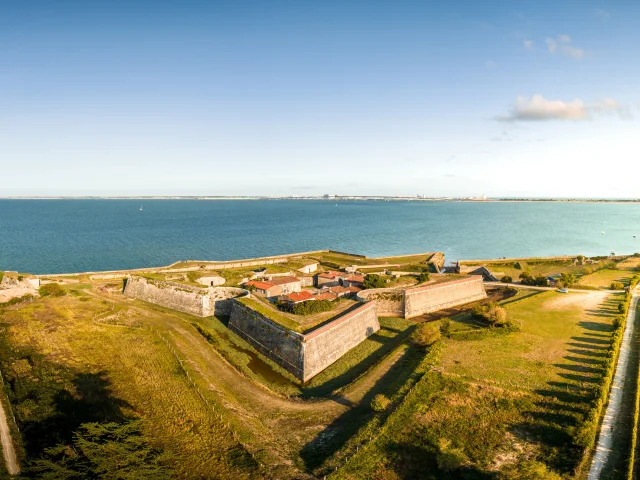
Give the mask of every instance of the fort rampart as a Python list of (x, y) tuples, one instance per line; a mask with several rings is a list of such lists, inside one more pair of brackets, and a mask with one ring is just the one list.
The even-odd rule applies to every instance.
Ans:
[(375, 302), (380, 315), (401, 316), (405, 318), (410, 318), (486, 298), (486, 294), (481, 276), (468, 276), (468, 277), (452, 281), (403, 289), (375, 289), (359, 292), (358, 299), (364, 302), (370, 301)]
[(233, 301), (229, 328), (247, 341), (262, 353), (301, 380), (306, 382), (336, 361), (349, 350), (380, 329), (375, 304), (369, 303), (357, 307), (304, 335), (293, 332), (277, 324), (264, 315), (237, 301)]
[(249, 295), (249, 292), (243, 289), (230, 287), (221, 287), (203, 288), (162, 280), (157, 280), (139, 276), (131, 275), (127, 277), (124, 294), (131, 297), (162, 306), (198, 316), (203, 317), (214, 315), (229, 315), (231, 311), (231, 299), (236, 297)]

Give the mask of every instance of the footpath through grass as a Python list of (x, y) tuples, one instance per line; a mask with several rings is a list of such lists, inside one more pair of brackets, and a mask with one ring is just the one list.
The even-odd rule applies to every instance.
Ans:
[(566, 294), (546, 292), (505, 302), (509, 317), (520, 330), (513, 332), (481, 327), (464, 314), (454, 319), (454, 335), (445, 341), (439, 369), (428, 371), (390, 420), (381, 436), (369, 444), (331, 478), (475, 478), (480, 479), (525, 478), (554, 479), (560, 475), (572, 477), (583, 459), (584, 449), (579, 435), (597, 397), (612, 338), (613, 322), (621, 296), (597, 292)]

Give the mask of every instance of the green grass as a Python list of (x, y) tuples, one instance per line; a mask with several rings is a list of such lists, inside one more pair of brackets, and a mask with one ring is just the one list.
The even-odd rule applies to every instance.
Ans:
[(386, 424), (381, 433), (331, 478), (493, 478), (498, 470), (507, 478), (522, 478), (526, 469), (550, 470), (538, 478), (559, 478), (552, 471), (570, 476), (581, 463), (584, 451), (575, 435), (591, 411), (607, 361), (607, 350), (612, 340), (612, 324), (621, 295), (611, 295), (604, 300), (599, 293), (562, 295), (554, 291), (504, 301), (510, 320), (521, 328), (516, 332), (486, 328), (474, 323), (465, 314), (453, 318), (453, 338), (445, 340), (440, 370), (427, 373)]
[(225, 326), (226, 319), (210, 318), (193, 320), (194, 325), (213, 347), (243, 374), (273, 391), (286, 396), (308, 398), (328, 397), (350, 385), (401, 343), (411, 332), (415, 324), (410, 321), (399, 318), (382, 317), (379, 319), (381, 327), (379, 331), (350, 350), (334, 363), (303, 385), (291, 374), (271, 360), (261, 354), (252, 346)]
[(579, 284), (584, 286), (601, 288), (605, 289), (609, 289), (612, 282), (622, 282), (625, 286), (629, 284), (630, 279), (633, 277), (634, 273), (630, 271), (626, 271), (607, 269), (602, 269), (581, 278)]
[(80, 297), (69, 295), (62, 297), (49, 297), (5, 309), (2, 313), (3, 326), (0, 341), (0, 366), (11, 387), (7, 392), (14, 409), (22, 436), (19, 440), (22, 462), (39, 457), (43, 449), (61, 442), (68, 442), (80, 422), (119, 420), (136, 417), (143, 419), (145, 437), (156, 447), (172, 452), (181, 461), (174, 463), (179, 476), (184, 478), (220, 476), (227, 478), (248, 478), (257, 473), (250, 457), (217, 418), (209, 414), (202, 400), (188, 381), (175, 358), (163, 342), (147, 330), (108, 325), (97, 320), (124, 312), (147, 323), (153, 318), (93, 298), (83, 301)]
[(273, 321), (286, 328), (295, 332), (301, 332), (303, 329), (299, 323), (291, 319), (274, 308), (266, 305), (262, 302), (249, 297), (241, 297), (236, 299), (241, 303), (261, 314)]

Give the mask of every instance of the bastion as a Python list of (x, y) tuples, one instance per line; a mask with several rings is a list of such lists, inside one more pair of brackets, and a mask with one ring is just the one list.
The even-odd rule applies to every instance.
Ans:
[(228, 287), (211, 287), (207, 288), (192, 286), (184, 284), (138, 276), (130, 275), (126, 279), (124, 294), (134, 298), (201, 317), (216, 315), (230, 315), (232, 306), (231, 299), (250, 295), (248, 291), (240, 288)]
[(378, 310), (378, 314), (410, 318), (461, 305), (483, 299), (487, 297), (484, 287), (482, 276), (473, 276), (434, 284), (402, 289), (372, 289), (359, 292), (357, 298), (363, 302), (374, 302)]
[(204, 288), (162, 280), (157, 280), (140, 276), (128, 275), (123, 294), (131, 297), (201, 317), (216, 315), (230, 316), (228, 327), (262, 353), (299, 379), (305, 382), (332, 364), (349, 350), (380, 329), (374, 302), (358, 304), (309, 332), (303, 334), (292, 331), (268, 316), (270, 307), (264, 307), (260, 312), (250, 306), (250, 302), (243, 303), (242, 298), (250, 298), (250, 293), (244, 289), (228, 287), (214, 287)]
[(305, 334), (294, 332), (280, 325), (264, 314), (253, 309), (238, 300), (234, 300), (228, 327), (266, 356), (304, 382), (306, 382), (343, 356), (346, 352), (380, 329), (375, 304), (371, 302), (359, 305), (325, 324)]

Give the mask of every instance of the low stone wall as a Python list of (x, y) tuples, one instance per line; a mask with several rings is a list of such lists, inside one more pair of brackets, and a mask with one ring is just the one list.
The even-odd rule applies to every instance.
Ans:
[(375, 303), (379, 315), (399, 316), (409, 318), (476, 301), (485, 298), (486, 294), (481, 276), (469, 276), (469, 277), (453, 281), (402, 289), (377, 289), (365, 290), (358, 293), (357, 298), (364, 302), (370, 301)]
[(216, 315), (229, 315), (231, 311), (231, 299), (240, 296), (248, 296), (249, 292), (243, 289), (231, 287), (219, 287), (201, 288), (174, 282), (164, 281), (137, 276), (128, 276), (124, 292), (125, 295), (155, 304), (201, 317)]
[(304, 382), (315, 376), (337, 360), (352, 348), (380, 329), (375, 304), (371, 302), (357, 307), (326, 324), (304, 335), (293, 332), (285, 328), (240, 302), (234, 300), (228, 327), (248, 342), (263, 354)]
[(430, 313), (486, 298), (486, 294), (481, 276), (469, 276), (469, 277), (453, 281), (420, 287), (412, 288), (405, 290), (405, 310), (404, 314), (405, 318), (410, 318), (424, 314)]
[(380, 329), (377, 314), (376, 306), (372, 301), (353, 310), (325, 325), (305, 335), (303, 345), (304, 371), (302, 380), (306, 382), (336, 361), (352, 348), (356, 346)]
[(357, 299), (363, 302), (374, 301), (377, 309), (378, 315), (404, 317), (404, 290), (391, 288), (380, 288), (378, 289), (369, 289), (358, 292)]

